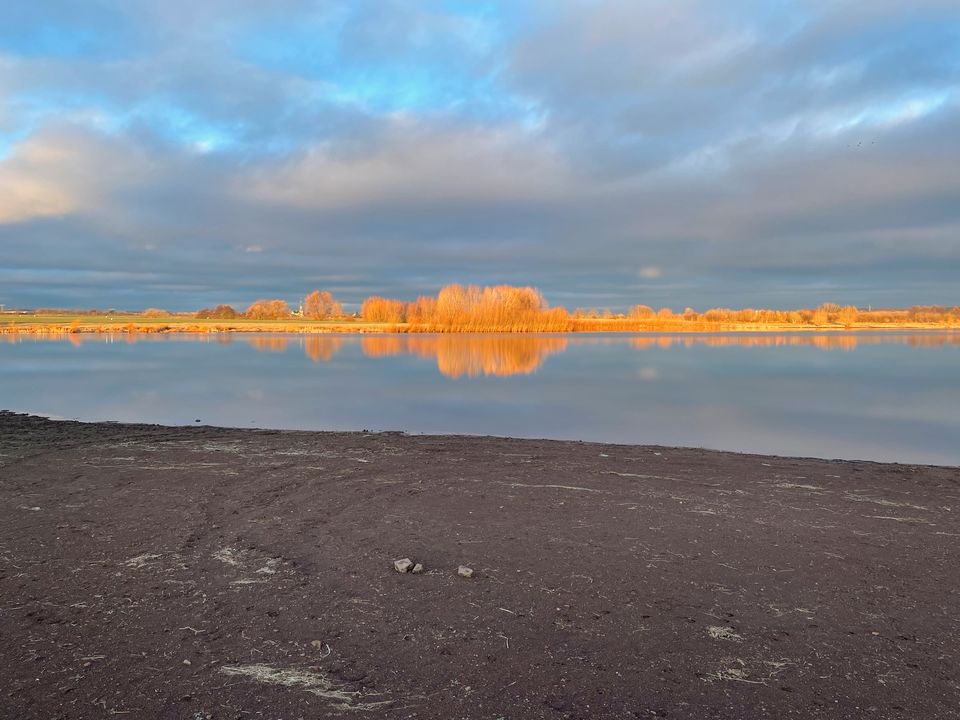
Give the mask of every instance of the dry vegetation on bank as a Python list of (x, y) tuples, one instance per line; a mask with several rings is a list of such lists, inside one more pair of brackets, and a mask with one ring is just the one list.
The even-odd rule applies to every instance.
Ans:
[(628, 313), (583, 308), (570, 312), (562, 307), (550, 307), (538, 289), (503, 285), (490, 287), (453, 285), (444, 286), (436, 296), (422, 296), (411, 302), (377, 296), (365, 298), (358, 314), (348, 314), (330, 292), (317, 290), (306, 296), (295, 311), (282, 299), (260, 299), (241, 312), (228, 305), (205, 308), (194, 314), (172, 314), (154, 307), (140, 313), (41, 311), (30, 314), (6, 314), (0, 324), (0, 334), (147, 333), (289, 332), (302, 333), (351, 332), (446, 333), (503, 332), (532, 333), (555, 332), (695, 332), (960, 328), (960, 307), (919, 306), (903, 309), (868, 309), (825, 303), (815, 308), (790, 310), (714, 308), (701, 313), (689, 307), (679, 314), (668, 308), (654, 309), (645, 305), (634, 305)]

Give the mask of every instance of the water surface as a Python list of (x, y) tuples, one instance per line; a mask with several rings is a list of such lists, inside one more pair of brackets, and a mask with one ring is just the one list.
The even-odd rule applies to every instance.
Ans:
[(960, 333), (795, 334), (595, 335), (160, 335), (70, 335), (55, 339), (10, 338), (0, 342), (0, 406), (4, 408), (66, 418), (188, 424), (330, 430), (401, 430), (413, 433), (461, 433), (691, 446), (774, 454), (960, 465)]

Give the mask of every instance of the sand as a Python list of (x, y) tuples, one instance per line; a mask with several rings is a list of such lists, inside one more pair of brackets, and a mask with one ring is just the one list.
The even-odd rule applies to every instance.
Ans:
[[(62, 422), (3, 413), (0, 422), (0, 718), (465, 718), (958, 718), (960, 704), (960, 469), (768, 457), (686, 449), (473, 437), (262, 431)], [(405, 557), (425, 567), (421, 574), (395, 572), (394, 561)], [(470, 579), (457, 574), (461, 564), (475, 571)]]

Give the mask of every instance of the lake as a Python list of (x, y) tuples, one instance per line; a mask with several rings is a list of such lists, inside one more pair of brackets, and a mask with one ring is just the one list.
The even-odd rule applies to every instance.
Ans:
[(770, 454), (960, 465), (960, 333), (855, 333), (820, 334), (414, 335), (70, 335), (48, 339), (10, 336), (0, 339), (0, 408), (62, 418), (181, 424), (323, 430), (401, 430), (411, 433), (492, 435), (700, 447)]

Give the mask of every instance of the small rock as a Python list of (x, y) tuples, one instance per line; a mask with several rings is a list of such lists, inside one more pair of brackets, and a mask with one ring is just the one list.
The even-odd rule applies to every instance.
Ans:
[(192, 665), (191, 661), (187, 659), (184, 659), (183, 661), (183, 665), (188, 666)]
[(394, 560), (394, 566), (395, 570), (399, 573), (405, 573), (410, 571), (414, 564), (409, 558), (402, 558), (404, 559)]
[(460, 565), (458, 569), (458, 576), (466, 578), (472, 578), (474, 574), (474, 570), (464, 565)]
[(332, 649), (327, 643), (320, 640), (314, 640), (309, 644), (314, 648), (320, 652), (320, 658), (324, 659), (328, 657), (332, 654)]
[(412, 567), (412, 572), (416, 574), (420, 574), (424, 572), (424, 567), (422, 563), (417, 563)]

